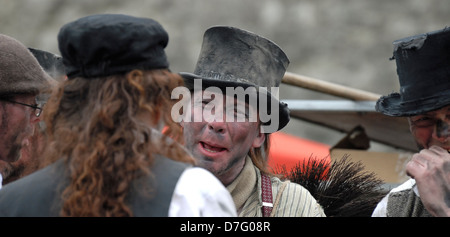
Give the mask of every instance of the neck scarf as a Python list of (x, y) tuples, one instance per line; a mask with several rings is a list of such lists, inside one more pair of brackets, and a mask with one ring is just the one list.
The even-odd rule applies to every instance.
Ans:
[(256, 181), (257, 177), (256, 176), (256, 172), (250, 157), (248, 155), (246, 158), (245, 164), (241, 172), (235, 180), (231, 184), (227, 186), (227, 188), (231, 195), (235, 204), (236, 208), (239, 213), (247, 200), (248, 200), (250, 195), (253, 193), (257, 186)]

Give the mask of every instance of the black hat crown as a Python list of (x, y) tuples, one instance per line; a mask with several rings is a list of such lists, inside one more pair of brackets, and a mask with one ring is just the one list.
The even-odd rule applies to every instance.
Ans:
[(393, 58), (396, 60), (397, 70), (400, 85), (400, 89), (399, 93), (393, 93), (387, 96), (383, 96), (377, 101), (376, 110), (390, 116), (412, 116), (435, 110), (450, 104), (450, 28), (444, 28), (444, 29), (401, 39), (393, 42), (394, 46), (394, 54)]
[(142, 18), (119, 14), (98, 14), (84, 17), (72, 22), (68, 23), (61, 28), (58, 37), (59, 49), (61, 53), (66, 72), (69, 79), (76, 77), (93, 78), (125, 73), (134, 69), (155, 69), (168, 68), (168, 63), (164, 49), (167, 45), (168, 41), (168, 34), (158, 22), (149, 18)]

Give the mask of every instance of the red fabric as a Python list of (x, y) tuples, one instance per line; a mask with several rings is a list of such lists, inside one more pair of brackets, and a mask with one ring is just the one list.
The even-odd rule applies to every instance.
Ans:
[(276, 132), (270, 135), (270, 146), (268, 162), (270, 168), (277, 170), (284, 166), (287, 171), (291, 171), (294, 167), (306, 161), (311, 157), (315, 159), (323, 159), (330, 160), (330, 154), (329, 150), (331, 146), (326, 144), (291, 135), (281, 132)]

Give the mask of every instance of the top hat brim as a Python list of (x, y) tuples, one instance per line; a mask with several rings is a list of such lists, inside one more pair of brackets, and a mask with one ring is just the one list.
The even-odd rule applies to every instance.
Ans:
[(405, 102), (402, 97), (400, 93), (395, 92), (386, 96), (382, 96), (376, 103), (376, 111), (380, 112), (386, 115), (396, 117), (407, 117), (419, 115), (425, 113), (439, 109), (445, 106), (450, 105), (450, 98), (449, 93), (440, 93), (428, 98), (423, 98), (412, 101)]
[[(194, 90), (194, 83), (195, 79), (202, 79), (202, 87), (204, 88), (212, 86), (220, 88), (234, 87), (241, 87), (245, 89), (249, 87), (254, 87), (261, 90), (264, 90), (268, 97), (268, 101), (271, 101), (271, 103), (279, 103), (279, 123), (277, 131), (281, 130), (283, 128), (287, 125), (290, 120), (290, 113), (287, 104), (280, 101), (274, 96), (266, 88), (250, 83), (246, 82), (221, 80), (205, 77), (191, 73), (185, 72), (178, 73), (181, 75), (184, 81), (185, 86), (190, 90)], [(268, 108), (268, 112), (271, 113), (270, 108)]]

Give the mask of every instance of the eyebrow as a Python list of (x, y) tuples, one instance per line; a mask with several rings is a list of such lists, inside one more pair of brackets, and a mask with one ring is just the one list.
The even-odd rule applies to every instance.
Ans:
[[(439, 110), (431, 111), (427, 112), (423, 114), (419, 114), (411, 117), (429, 116), (435, 116), (438, 112), (441, 109), (437, 109)], [(445, 110), (444, 108), (444, 111), (445, 113), (449, 113), (450, 111), (450, 107)]]

